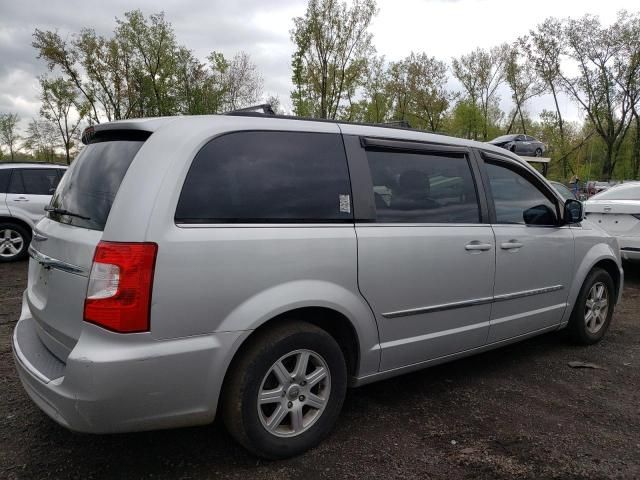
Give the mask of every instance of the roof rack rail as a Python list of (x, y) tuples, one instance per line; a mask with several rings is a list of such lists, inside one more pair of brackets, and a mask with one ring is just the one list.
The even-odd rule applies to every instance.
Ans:
[(264, 115), (276, 115), (276, 114), (272, 107), (270, 103), (263, 103), (265, 104), (260, 104), (242, 108), (233, 110), (225, 113), (225, 115), (234, 115), (239, 114), (241, 115), (247, 113), (257, 113), (261, 110)]
[(410, 124), (407, 120), (397, 120), (399, 121), (381, 122), (380, 125), (384, 125), (392, 127), (398, 127), (410, 129), (412, 128)]

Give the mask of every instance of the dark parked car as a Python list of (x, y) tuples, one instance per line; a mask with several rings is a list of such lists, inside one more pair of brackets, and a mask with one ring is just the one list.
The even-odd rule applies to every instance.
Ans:
[(506, 149), (519, 155), (540, 157), (544, 153), (546, 148), (543, 143), (531, 136), (519, 134), (513, 134), (511, 135), (504, 135), (496, 138), (488, 142), (489, 143)]

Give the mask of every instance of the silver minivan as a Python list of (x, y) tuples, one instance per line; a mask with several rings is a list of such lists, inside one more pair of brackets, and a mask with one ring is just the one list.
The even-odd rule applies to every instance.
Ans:
[(588, 345), (603, 339), (622, 289), (623, 275), (617, 241), (584, 220), (580, 202), (562, 199), (540, 174), (512, 153), (491, 145), (396, 128), (249, 114), (181, 117), (121, 121), (93, 126), (82, 135), (86, 145), (60, 183), (30, 245), (29, 281), (12, 341), (21, 383), (36, 404), (57, 422), (76, 431), (99, 433), (150, 430), (211, 423), (218, 412), (235, 439), (258, 456), (280, 458), (306, 451), (327, 435), (337, 421), (347, 389), (451, 360), (566, 327), (575, 341)]

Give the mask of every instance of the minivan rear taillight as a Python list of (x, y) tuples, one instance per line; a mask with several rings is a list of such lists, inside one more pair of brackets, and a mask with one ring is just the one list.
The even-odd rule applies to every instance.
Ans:
[(84, 320), (110, 330), (121, 333), (128, 333), (149, 331), (150, 321), (150, 309), (155, 263), (158, 247), (156, 243), (126, 243), (101, 241), (96, 248), (88, 286), (84, 309)]

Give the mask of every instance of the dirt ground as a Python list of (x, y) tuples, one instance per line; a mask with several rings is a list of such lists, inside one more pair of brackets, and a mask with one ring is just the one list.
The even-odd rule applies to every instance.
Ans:
[[(640, 478), (640, 265), (626, 265), (626, 284), (623, 304), (617, 308), (611, 329), (602, 344), (591, 347), (570, 346), (560, 333), (550, 334), (506, 348), (350, 391), (337, 429), (319, 448), (288, 461), (268, 462), (255, 459), (233, 442), (219, 423), (204, 427), (136, 434), (101, 436), (74, 434), (57, 425), (37, 409), (22, 390), (13, 366), (10, 337), (19, 313), (21, 295), (26, 283), (26, 262), (15, 264), (0, 264), (0, 479), (65, 478), (167, 478), (186, 479), (213, 478), (271, 479), (372, 478), (564, 478)], [(573, 369), (567, 363), (576, 360), (596, 363), (604, 369)]]

